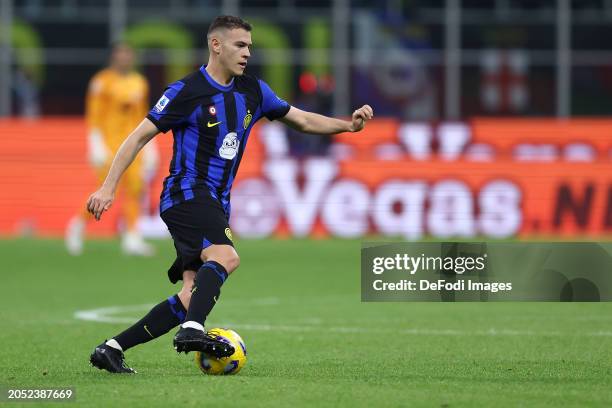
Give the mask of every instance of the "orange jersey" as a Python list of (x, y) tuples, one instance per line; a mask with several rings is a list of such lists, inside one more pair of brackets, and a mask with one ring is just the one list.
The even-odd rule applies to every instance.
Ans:
[(129, 134), (146, 116), (148, 109), (148, 85), (143, 76), (136, 72), (131, 72), (123, 76), (113, 69), (107, 68), (98, 72), (91, 80), (88, 88), (86, 106), (86, 119), (89, 129), (99, 129), (104, 137), (104, 141), (109, 149), (114, 153)]

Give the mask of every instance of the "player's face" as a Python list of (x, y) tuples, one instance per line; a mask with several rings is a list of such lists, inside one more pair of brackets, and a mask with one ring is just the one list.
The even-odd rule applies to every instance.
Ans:
[(250, 48), (252, 44), (251, 37), (251, 33), (243, 29), (234, 29), (230, 30), (226, 30), (221, 41), (221, 51), (219, 55), (221, 63), (229, 71), (235, 76), (239, 76), (243, 74), (247, 65), (247, 61), (250, 56)]
[(132, 69), (134, 62), (134, 55), (133, 51), (130, 47), (126, 46), (120, 45), (113, 51), (112, 60), (112, 65), (117, 69), (121, 71), (128, 71)]

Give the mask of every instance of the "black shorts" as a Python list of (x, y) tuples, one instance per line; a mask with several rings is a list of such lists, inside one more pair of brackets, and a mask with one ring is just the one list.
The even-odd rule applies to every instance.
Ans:
[(161, 213), (161, 218), (165, 223), (173, 239), (177, 254), (177, 258), (168, 271), (168, 277), (173, 284), (182, 279), (182, 275), (185, 270), (197, 271), (203, 263), (200, 257), (202, 250), (213, 244), (233, 245), (227, 216), (219, 202), (211, 197), (205, 197), (201, 196), (178, 204)]

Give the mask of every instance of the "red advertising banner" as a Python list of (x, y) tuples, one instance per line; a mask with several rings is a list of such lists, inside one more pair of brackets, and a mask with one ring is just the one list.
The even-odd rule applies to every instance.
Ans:
[[(263, 237), (272, 235), (361, 237), (367, 234), (378, 234), (409, 239), (460, 237), (470, 238), (553, 237), (604, 237), (612, 234), (612, 120), (539, 120), (475, 119), (468, 123), (402, 124), (392, 119), (376, 119), (362, 133), (338, 135), (330, 157), (296, 161), (279, 150), (279, 127), (275, 124), (259, 124), (253, 131), (232, 195), (232, 228), (242, 237)], [(55, 118), (33, 122), (10, 120), (0, 122), (0, 174), (3, 178), (0, 193), (0, 234), (11, 236), (30, 234), (41, 236), (61, 236), (70, 217), (82, 210), (87, 197), (96, 187), (96, 176), (86, 163), (85, 125), (80, 119)], [(157, 216), (158, 197), (171, 155), (172, 135), (168, 134), (156, 137), (162, 160), (158, 174), (148, 187), (141, 226), (146, 235), (161, 235), (166, 231)], [(92, 223), (88, 231), (98, 235), (112, 234), (120, 224), (118, 212), (112, 209), (101, 223)]]

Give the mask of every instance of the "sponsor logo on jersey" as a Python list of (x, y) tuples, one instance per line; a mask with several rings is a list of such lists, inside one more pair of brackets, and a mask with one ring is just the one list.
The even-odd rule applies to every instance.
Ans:
[(215, 126), (223, 122), (219, 121), (214, 123), (211, 123), (210, 121), (208, 122), (207, 123), (207, 127), (210, 128)]
[(229, 132), (225, 137), (223, 141), (222, 145), (219, 149), (219, 155), (223, 158), (229, 160), (234, 159), (237, 153), (240, 141), (238, 140), (236, 132)]
[(212, 106), (209, 106), (208, 110), (211, 115), (215, 116), (216, 114), (216, 109), (214, 105), (210, 105)]

